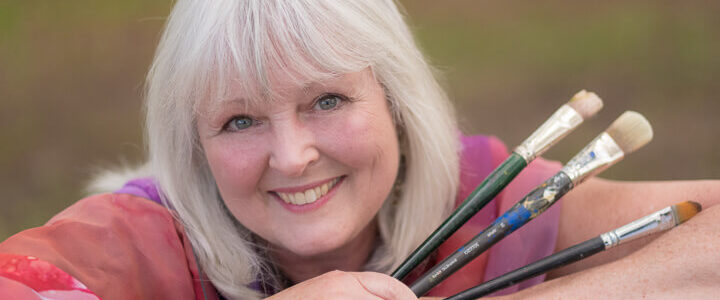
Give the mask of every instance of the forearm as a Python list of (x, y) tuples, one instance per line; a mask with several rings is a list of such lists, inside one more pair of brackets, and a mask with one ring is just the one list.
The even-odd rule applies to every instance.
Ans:
[[(561, 231), (558, 239), (557, 250), (561, 250), (628, 223), (636, 219), (662, 208), (685, 201), (693, 201), (701, 203), (704, 210), (720, 204), (720, 181), (714, 180), (692, 181), (636, 182), (621, 182), (598, 179), (594, 179), (580, 186), (566, 196), (563, 200), (563, 211), (561, 217)], [(574, 264), (553, 271), (548, 274), (549, 279), (566, 275), (613, 261), (625, 256), (643, 247), (658, 236), (652, 236), (599, 254)]]
[(621, 259), (587, 270), (553, 280), (515, 294), (507, 296), (501, 299), (549, 298), (572, 299), (602, 298), (619, 299), (646, 298), (654, 299), (665, 298), (704, 299), (720, 293), (720, 237), (720, 206), (714, 206), (705, 210), (684, 224), (657, 238), (636, 252)]

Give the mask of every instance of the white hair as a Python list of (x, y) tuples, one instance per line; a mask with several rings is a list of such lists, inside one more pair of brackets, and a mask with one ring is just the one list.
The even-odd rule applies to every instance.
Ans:
[(260, 298), (259, 294), (247, 285), (259, 279), (272, 283), (280, 282), (271, 270), (272, 264), (253, 242), (253, 235), (224, 207), (195, 130), (199, 102), (221, 100), (233, 85), (240, 88), (250, 99), (265, 99), (273, 91), (269, 84), (269, 70), (286, 72), (287, 77), (298, 82), (321, 81), (326, 78), (370, 68), (385, 91), (398, 132), (404, 162), (396, 184), (397, 196), (391, 193), (378, 214), (381, 244), (365, 268), (386, 273), (401, 263), (405, 257), (429, 235), (449, 212), (454, 202), (459, 179), (459, 136), (452, 107), (418, 48), (396, 4), (391, 0), (337, 1), (333, 0), (276, 1), (260, 0), (178, 0), (170, 16), (147, 78), (146, 101), (146, 137), (149, 149), (148, 166), (163, 192), (163, 201), (172, 208), (183, 225), (195, 251), (201, 268), (224, 296), (235, 299)]

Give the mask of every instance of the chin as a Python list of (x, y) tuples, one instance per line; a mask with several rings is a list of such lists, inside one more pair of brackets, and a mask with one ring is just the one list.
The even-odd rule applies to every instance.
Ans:
[(289, 243), (283, 243), (283, 246), (291, 252), (299, 256), (307, 257), (311, 257), (328, 253), (341, 248), (349, 242), (345, 234), (330, 233), (326, 234), (318, 234), (310, 236), (301, 234), (295, 234), (294, 237), (300, 237), (303, 239), (293, 240)]

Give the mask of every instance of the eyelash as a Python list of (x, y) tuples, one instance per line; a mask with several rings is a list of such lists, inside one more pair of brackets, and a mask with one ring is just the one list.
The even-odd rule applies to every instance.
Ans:
[[(235, 115), (228, 120), (223, 127), (223, 131), (228, 131), (232, 132), (241, 131), (254, 126), (261, 124), (261, 121), (255, 119), (250, 116), (246, 115)], [(319, 105), (320, 101), (325, 99), (331, 97), (337, 98), (339, 100), (335, 106), (329, 109), (323, 111), (334, 111), (345, 105), (349, 101), (354, 100), (346, 96), (339, 94), (331, 93), (327, 93), (318, 97), (313, 101), (312, 106), (313, 110), (315, 110), (315, 107)], [(240, 129), (234, 129), (230, 128), (233, 122), (241, 118), (248, 118), (251, 120), (251, 124), (248, 127)]]

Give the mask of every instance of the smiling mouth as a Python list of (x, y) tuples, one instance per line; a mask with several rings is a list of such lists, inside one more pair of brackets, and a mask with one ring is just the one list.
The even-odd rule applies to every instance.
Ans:
[(306, 190), (301, 192), (292, 193), (274, 192), (276, 194), (285, 202), (289, 204), (298, 205), (303, 205), (312, 203), (316, 201), (325, 195), (340, 181), (341, 177), (337, 177), (328, 182), (318, 186)]

